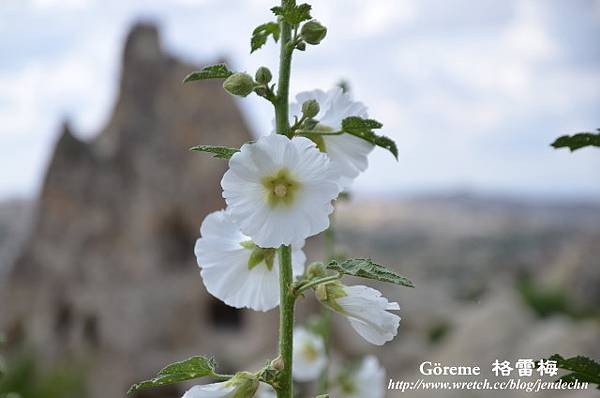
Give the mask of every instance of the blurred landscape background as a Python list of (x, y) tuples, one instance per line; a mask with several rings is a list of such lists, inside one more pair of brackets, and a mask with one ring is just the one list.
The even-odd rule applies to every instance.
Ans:
[[(123, 397), (130, 384), (153, 375), (162, 365), (197, 354), (215, 355), (222, 372), (261, 365), (275, 353), (277, 314), (233, 310), (207, 294), (199, 276), (192, 248), (204, 215), (223, 206), (218, 185), (227, 163), (187, 149), (198, 144), (237, 146), (271, 129), (271, 108), (255, 97), (240, 102), (224, 93), (218, 80), (182, 86), (182, 77), (203, 65), (224, 61), (251, 74), (261, 64), (276, 70), (276, 49), (271, 44), (249, 57), (249, 34), (256, 25), (270, 20), (270, 1), (227, 2), (183, 0), (159, 2), (72, 0), (8, 1), (0, 5), (0, 84), (0, 144), (4, 150), (0, 164), (0, 323), (7, 374), (0, 382), (0, 393), (18, 390), (24, 398)], [(376, 286), (400, 303), (402, 320), (397, 339), (381, 348), (368, 345), (337, 317), (335, 327), (336, 360), (353, 360), (371, 352), (379, 357), (391, 379), (416, 380), (421, 361), (479, 366), (489, 378), (493, 360), (539, 359), (554, 353), (600, 357), (600, 153), (592, 147), (572, 154), (548, 147), (556, 136), (600, 127), (600, 89), (600, 1), (445, 1), (315, 1), (313, 14), (330, 29), (323, 44), (295, 57), (292, 92), (349, 82), (353, 96), (369, 105), (371, 116), (384, 122), (384, 133), (397, 141), (400, 154), (398, 164), (384, 151), (374, 151), (370, 169), (357, 179), (349, 201), (339, 202), (336, 220), (338, 250), (349, 256), (371, 257), (415, 281), (416, 289)], [(180, 397), (190, 383), (140, 392), (135, 397)], [(493, 396), (487, 391), (388, 393), (392, 396)], [(322, 242), (317, 237), (307, 242), (308, 260), (323, 259)], [(310, 295), (299, 306), (299, 318), (306, 321), (318, 306)], [(593, 397), (596, 391), (544, 393), (543, 397)], [(526, 393), (503, 391), (497, 397), (522, 397)]]

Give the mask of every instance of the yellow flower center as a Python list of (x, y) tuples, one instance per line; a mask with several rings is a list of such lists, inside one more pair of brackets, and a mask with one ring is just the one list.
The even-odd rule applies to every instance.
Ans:
[(317, 350), (312, 344), (307, 343), (303, 345), (302, 349), (302, 353), (305, 358), (309, 361), (314, 361), (318, 358), (319, 354)]
[(276, 207), (282, 205), (291, 206), (301, 185), (297, 180), (295, 180), (287, 168), (282, 168), (272, 175), (263, 178), (262, 183), (265, 189), (268, 203), (272, 207)]

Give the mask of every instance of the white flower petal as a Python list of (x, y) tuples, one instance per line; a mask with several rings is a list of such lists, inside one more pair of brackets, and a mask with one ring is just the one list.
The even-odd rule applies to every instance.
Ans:
[(366, 141), (357, 137), (347, 134), (343, 134), (339, 136), (323, 136), (327, 152), (335, 165), (341, 169), (340, 172), (344, 178), (342, 183), (345, 188), (362, 172), (366, 170), (368, 166), (368, 160), (367, 156), (373, 148), (373, 145)]
[(186, 391), (182, 398), (229, 398), (234, 391), (236, 387), (226, 382), (221, 382), (204, 385), (197, 385)]
[(367, 356), (362, 362), (360, 367), (354, 377), (356, 381), (357, 391), (356, 397), (365, 398), (383, 398), (385, 395), (385, 369), (380, 365), (378, 360), (373, 356)]
[[(252, 250), (242, 246), (241, 243), (250, 241), (250, 238), (242, 233), (226, 211), (221, 210), (208, 215), (203, 222), (201, 228), (201, 238), (196, 241), (195, 252), (205, 286), (209, 293), (231, 306), (238, 308), (249, 308), (260, 311), (265, 311), (275, 308), (279, 303), (279, 263), (276, 255), (274, 259), (273, 267), (270, 271), (263, 262), (249, 270), (248, 263)], [(305, 242), (301, 241), (298, 246), (293, 246), (292, 255), (293, 275), (297, 276), (303, 273), (306, 258), (301, 249)]]
[(309, 381), (317, 379), (327, 363), (327, 357), (325, 351), (325, 346), (322, 337), (315, 334), (301, 327), (296, 327), (294, 330), (293, 363), (293, 378), (299, 381)]
[(384, 398), (385, 394), (385, 369), (380, 365), (378, 360), (373, 356), (369, 356), (363, 359), (359, 367), (352, 374), (348, 376), (351, 387), (350, 392), (340, 388), (336, 389), (331, 395), (331, 397), (338, 398)]
[[(299, 93), (296, 97), (296, 101), (289, 106), (290, 117), (301, 115), (302, 104), (309, 99), (315, 99), (320, 104), (320, 111), (315, 118), (319, 123), (336, 131), (341, 129), (343, 119), (351, 116), (368, 117), (366, 108), (362, 103), (353, 101), (349, 95), (344, 93), (341, 88), (337, 87), (328, 91), (316, 90)], [(334, 136), (322, 136), (325, 144), (325, 149), (332, 163), (341, 175), (341, 184), (343, 188), (348, 188), (356, 177), (368, 167), (368, 155), (375, 146), (366, 141), (349, 134), (343, 134)]]
[[(239, 152), (233, 155), (229, 162), (230, 168), (222, 178), (223, 195), (228, 205), (228, 212), (244, 234), (248, 236), (261, 247), (272, 248), (291, 244), (298, 247), (308, 237), (318, 234), (329, 226), (329, 215), (334, 210), (330, 202), (338, 196), (340, 175), (337, 168), (331, 164), (327, 156), (319, 151), (313, 142), (303, 137), (296, 137), (291, 140), (282, 135), (274, 134), (257, 139), (255, 143), (243, 145)], [(284, 171), (289, 179), (295, 183), (290, 202), (270, 203), (269, 198), (274, 196), (264, 181), (273, 177)]]
[(268, 384), (261, 382), (255, 396), (257, 398), (276, 398), (277, 395), (275, 390)]
[(350, 323), (357, 332), (359, 334), (369, 342), (376, 345), (381, 345), (393, 339), (396, 335), (400, 320), (400, 316), (387, 312), (389, 310), (399, 310), (399, 303), (390, 302), (377, 290), (369, 287), (358, 285), (344, 288), (347, 296), (336, 299), (336, 303), (343, 309)]

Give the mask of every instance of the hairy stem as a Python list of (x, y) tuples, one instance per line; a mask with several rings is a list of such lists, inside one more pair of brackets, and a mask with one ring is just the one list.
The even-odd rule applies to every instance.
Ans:
[(279, 383), (277, 394), (278, 398), (293, 398), (292, 369), (293, 335), (294, 319), (294, 310), (295, 296), (292, 290), (293, 277), (291, 261), (291, 246), (282, 245), (279, 249), (280, 281), (280, 320), (279, 343), (280, 358), (283, 360), (283, 369), (280, 374)]
[[(276, 391), (278, 398), (293, 398), (292, 370), (293, 335), (294, 319), (294, 308), (295, 296), (292, 289), (293, 277), (291, 258), (291, 247), (283, 245), (278, 250), (279, 257), (280, 285), (280, 307), (279, 353), (283, 363), (283, 368), (280, 373)], [(280, 60), (277, 93), (274, 103), (277, 133), (286, 135), (290, 138), (289, 111), (289, 88), (293, 47), (291, 43), (292, 27), (280, 18)], [(282, 7), (286, 5), (282, 0)]]
[(338, 272), (336, 275), (333, 275), (317, 279), (315, 279), (305, 284), (298, 286), (295, 290), (295, 292), (296, 296), (306, 290), (324, 283), (331, 282), (337, 280), (341, 278), (341, 276)]
[(280, 55), (279, 76), (277, 90), (277, 95), (274, 103), (277, 133), (290, 136), (288, 101), (289, 101), (289, 88), (291, 68), (291, 63), (293, 48), (291, 45), (291, 26), (282, 20), (280, 22)]

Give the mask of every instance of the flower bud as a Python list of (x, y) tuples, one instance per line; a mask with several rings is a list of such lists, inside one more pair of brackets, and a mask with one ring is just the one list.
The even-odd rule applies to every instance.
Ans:
[(341, 313), (345, 312), (343, 308), (338, 304), (336, 300), (343, 297), (347, 296), (344, 285), (337, 281), (319, 284), (315, 290), (315, 295), (320, 302), (331, 309)]
[(302, 106), (302, 112), (305, 117), (311, 119), (309, 118), (314, 118), (319, 112), (320, 111), (320, 107), (317, 101), (313, 99), (312, 99), (305, 101)]
[(256, 71), (255, 78), (256, 82), (262, 84), (266, 84), (270, 82), (272, 78), (272, 75), (270, 70), (266, 67), (262, 66)]
[(248, 372), (238, 372), (234, 377), (227, 382), (229, 384), (235, 386), (233, 396), (237, 398), (250, 398), (254, 397), (259, 386), (259, 382), (256, 376)]
[(245, 97), (253, 91), (255, 84), (251, 76), (245, 73), (234, 73), (226, 79), (222, 86), (229, 94)]
[(302, 38), (309, 44), (316, 45), (320, 43), (326, 35), (328, 29), (315, 20), (312, 20), (307, 22), (302, 26), (301, 33)]
[(307, 271), (307, 275), (311, 278), (315, 278), (325, 276), (326, 274), (324, 265), (320, 262), (313, 262), (308, 266)]
[(282, 356), (278, 356), (277, 358), (271, 361), (270, 366), (274, 369), (278, 371), (280, 371), (284, 369), (284, 363), (282, 358), (280, 357)]

